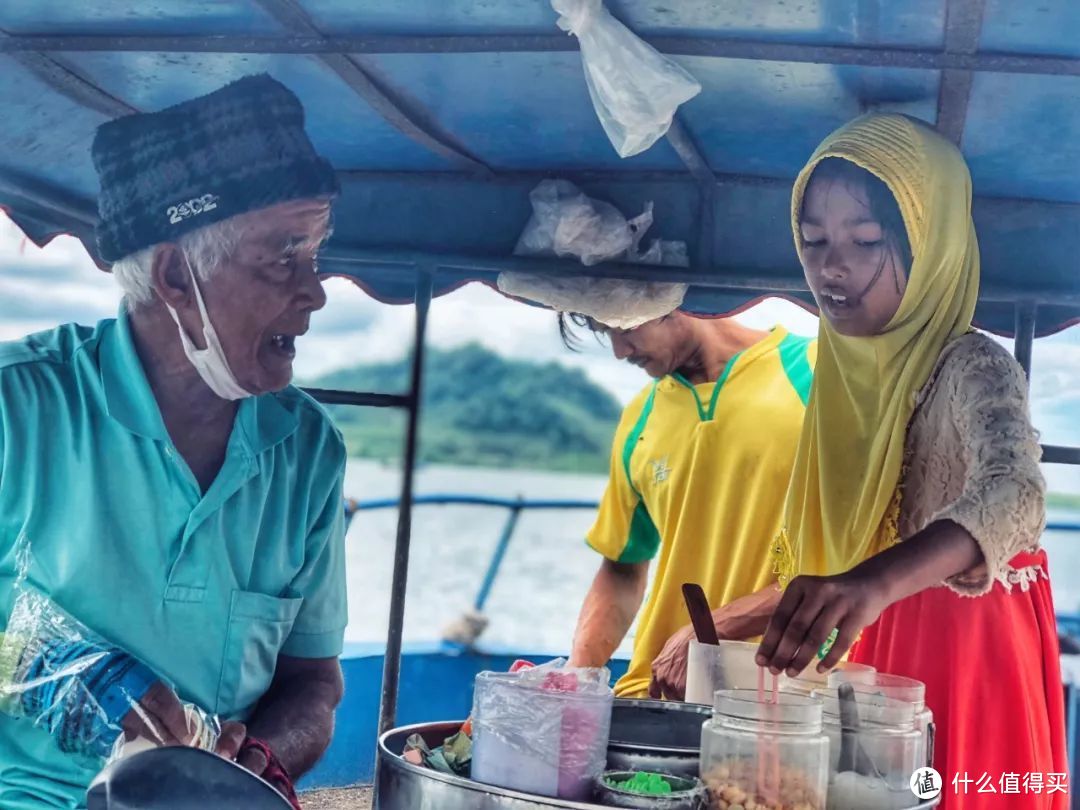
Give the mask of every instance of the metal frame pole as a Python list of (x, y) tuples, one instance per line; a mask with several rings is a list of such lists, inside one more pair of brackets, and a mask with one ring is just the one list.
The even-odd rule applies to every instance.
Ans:
[(1025, 374), (1030, 382), (1032, 363), (1032, 352), (1036, 327), (1037, 303), (1029, 301), (1020, 301), (1015, 306), (1015, 326), (1014, 355), (1024, 370)]
[(384, 662), (379, 722), (379, 735), (395, 726), (397, 712), (405, 601), (411, 540), (411, 523), (415, 464), (418, 440), (418, 424), (421, 402), (426, 323), (433, 292), (433, 273), (425, 268), (418, 275), (415, 297), (416, 316), (415, 341), (411, 373), (410, 398), (403, 464), (402, 492), (400, 504), (394, 560), (388, 633)]

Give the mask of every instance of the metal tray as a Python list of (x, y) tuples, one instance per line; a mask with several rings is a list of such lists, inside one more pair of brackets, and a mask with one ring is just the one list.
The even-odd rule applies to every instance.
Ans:
[[(440, 773), (408, 763), (400, 756), (409, 735), (420, 734), (429, 745), (436, 746), (461, 728), (462, 721), (419, 724), (390, 730), (379, 738), (376, 784), (375, 810), (530, 810), (554, 808), (566, 808), (570, 810), (598, 810), (602, 805), (569, 801), (527, 794), (478, 783), (468, 779)], [(927, 810), (940, 803), (939, 799), (916, 806), (910, 810)]]

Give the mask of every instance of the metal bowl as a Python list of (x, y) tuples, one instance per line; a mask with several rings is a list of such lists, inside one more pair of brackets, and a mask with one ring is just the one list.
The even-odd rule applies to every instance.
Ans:
[(699, 773), (701, 726), (712, 714), (710, 707), (678, 702), (635, 699), (616, 699), (613, 706), (607, 764), (609, 771), (647, 771), (696, 778)]
[(630, 779), (635, 773), (630, 771), (608, 771), (598, 780), (596, 796), (599, 803), (605, 806), (643, 810), (701, 810), (705, 809), (707, 795), (705, 787), (699, 779), (660, 773), (672, 787), (672, 793), (660, 795), (647, 795), (624, 790), (609, 784), (608, 780), (619, 782)]

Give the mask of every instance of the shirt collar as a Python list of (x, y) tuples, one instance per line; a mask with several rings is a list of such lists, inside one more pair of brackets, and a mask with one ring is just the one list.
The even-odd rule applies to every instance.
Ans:
[(100, 345), (99, 365), (108, 414), (133, 433), (157, 440), (167, 440), (168, 436), (155, 398), (136, 350), (126, 307), (122, 306), (118, 317), (105, 332)]
[(258, 454), (273, 447), (293, 434), (297, 429), (299, 422), (296, 413), (285, 406), (277, 394), (270, 393), (243, 399), (237, 414), (238, 423), (243, 427), (251, 452)]
[[(99, 361), (103, 390), (109, 415), (133, 433), (155, 440), (168, 441), (169, 437), (157, 403), (136, 350), (128, 311), (123, 306), (117, 318), (106, 331), (102, 338)], [(250, 450), (257, 454), (276, 445), (294, 433), (298, 426), (298, 419), (295, 413), (284, 405), (274, 393), (243, 399), (237, 412), (236, 421)]]

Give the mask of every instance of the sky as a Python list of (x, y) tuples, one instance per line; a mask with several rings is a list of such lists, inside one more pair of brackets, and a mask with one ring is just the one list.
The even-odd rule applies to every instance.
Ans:
[[(0, 211), (0, 340), (7, 340), (67, 322), (91, 323), (116, 314), (121, 295), (111, 275), (98, 270), (75, 237), (60, 236), (41, 249), (34, 245)], [(473, 284), (433, 302), (428, 333), (431, 344), (445, 349), (475, 341), (502, 355), (513, 358), (556, 362), (580, 369), (624, 404), (648, 382), (642, 371), (612, 357), (608, 347), (586, 339), (579, 355), (562, 346), (552, 312), (512, 302), (481, 284)], [(328, 371), (362, 363), (401, 358), (409, 348), (413, 327), (412, 307), (381, 304), (344, 279), (327, 280), (328, 305), (313, 317), (310, 332), (298, 342), (295, 368), (298, 379), (311, 379)], [(1033, 362), (1032, 417), (1046, 444), (1080, 444), (1080, 331), (1078, 327), (1036, 342)], [(779, 323), (797, 334), (816, 334), (817, 319), (793, 304), (774, 298), (737, 317), (755, 328), (767, 328)], [(1080, 469), (1047, 468), (1055, 489), (1080, 492)]]

